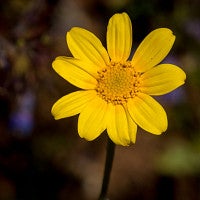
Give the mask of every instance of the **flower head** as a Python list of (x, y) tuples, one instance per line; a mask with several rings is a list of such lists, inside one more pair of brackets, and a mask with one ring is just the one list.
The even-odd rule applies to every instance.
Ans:
[(55, 71), (66, 80), (80, 89), (61, 98), (52, 106), (52, 113), (55, 119), (59, 119), (72, 116), (80, 113), (78, 120), (78, 132), (81, 137), (90, 141), (95, 139), (106, 129), (109, 136), (114, 143), (126, 146), (131, 143), (135, 143), (136, 138), (137, 126), (153, 134), (158, 135), (167, 130), (167, 116), (162, 106), (151, 96), (158, 95), (162, 95), (170, 92), (183, 84), (186, 78), (185, 73), (177, 66), (170, 64), (159, 64), (168, 54), (175, 40), (175, 37), (170, 29), (164, 28), (160, 28), (153, 31), (145, 38), (136, 50), (132, 58), (129, 59), (132, 45), (132, 27), (130, 19), (126, 13), (112, 15), (109, 21), (107, 29), (107, 51), (103, 46), (99, 39), (92, 33), (84, 29), (76, 27), (71, 29), (66, 36), (67, 43), (73, 57), (57, 57), (52, 65)]

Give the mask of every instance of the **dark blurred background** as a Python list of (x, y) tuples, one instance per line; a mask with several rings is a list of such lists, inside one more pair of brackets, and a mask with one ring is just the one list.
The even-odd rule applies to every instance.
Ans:
[(54, 72), (50, 65), (57, 55), (70, 55), (65, 39), (66, 32), (73, 26), (83, 27), (95, 33), (105, 45), (105, 39), (108, 20), (114, 13), (125, 11), (129, 14), (133, 24), (133, 51), (151, 30), (161, 27), (167, 27), (173, 30), (176, 37), (175, 43), (170, 53), (164, 62), (172, 63), (181, 67), (187, 74), (186, 84), (172, 93), (157, 98), (166, 110), (168, 115), (169, 125), (167, 132), (159, 136), (155, 136), (138, 129), (136, 144), (129, 147), (123, 147), (117, 146), (108, 195), (111, 200), (200, 200), (200, 57), (200, 5), (199, 0), (101, 0), (12, 0), (8, 1), (0, 0), (0, 200), (91, 200), (96, 199), (100, 191), (103, 173), (106, 149), (106, 134), (102, 134), (99, 138), (91, 142), (87, 142), (79, 137), (77, 131), (77, 116), (57, 121), (53, 119), (50, 111), (54, 102), (64, 95), (76, 90), (76, 88), (68, 83)]

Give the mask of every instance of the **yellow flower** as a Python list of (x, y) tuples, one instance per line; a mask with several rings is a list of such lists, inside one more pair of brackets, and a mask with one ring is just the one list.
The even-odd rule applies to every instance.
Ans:
[(136, 141), (137, 124), (143, 129), (153, 134), (158, 135), (167, 130), (167, 116), (162, 106), (149, 95), (163, 95), (175, 89), (183, 84), (186, 78), (185, 73), (177, 66), (170, 64), (159, 64), (168, 54), (175, 40), (175, 37), (170, 29), (164, 28), (160, 28), (153, 31), (144, 39), (135, 52), (132, 58), (129, 59), (132, 45), (132, 27), (130, 19), (126, 13), (112, 15), (109, 21), (107, 29), (107, 52), (100, 40), (92, 33), (84, 29), (76, 27), (72, 28), (66, 35), (67, 43), (73, 57), (57, 57), (53, 63), (53, 67), (56, 72), (70, 83), (81, 89), (75, 92), (69, 94), (59, 99), (52, 107), (52, 113), (55, 119), (59, 119), (72, 116), (80, 113), (78, 120), (78, 132), (81, 137), (91, 141), (98, 137), (106, 128), (108, 135), (114, 143), (125, 146)]

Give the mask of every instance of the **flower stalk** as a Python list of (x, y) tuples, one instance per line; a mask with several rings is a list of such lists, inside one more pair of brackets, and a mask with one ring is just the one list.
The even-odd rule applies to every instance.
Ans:
[(106, 158), (104, 172), (103, 180), (102, 185), (101, 191), (99, 196), (99, 200), (104, 200), (108, 199), (106, 197), (108, 189), (110, 177), (111, 172), (112, 168), (113, 158), (114, 160), (115, 149), (115, 145), (109, 137), (108, 138), (107, 147)]

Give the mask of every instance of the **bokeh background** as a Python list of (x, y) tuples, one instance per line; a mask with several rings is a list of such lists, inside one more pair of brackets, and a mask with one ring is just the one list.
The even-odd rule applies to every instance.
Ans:
[(170, 53), (164, 62), (172, 63), (181, 67), (187, 74), (186, 84), (172, 93), (157, 98), (166, 110), (168, 115), (169, 125), (167, 132), (157, 137), (139, 129), (136, 144), (126, 147), (117, 146), (110, 183), (108, 195), (111, 200), (200, 200), (200, 57), (200, 4), (198, 0), (100, 0), (0, 0), (0, 200), (96, 200), (100, 191), (103, 173), (106, 149), (106, 134), (102, 134), (99, 138), (92, 142), (88, 142), (78, 136), (77, 129), (77, 116), (57, 121), (53, 119), (50, 111), (53, 104), (56, 100), (64, 95), (76, 90), (76, 88), (68, 83), (54, 72), (50, 65), (57, 55), (71, 55), (66, 44), (65, 37), (66, 32), (73, 26), (83, 27), (95, 33), (105, 45), (105, 39), (108, 20), (114, 13), (126, 11), (131, 18), (133, 25), (133, 51), (147, 34), (154, 29), (161, 27), (167, 27), (173, 30), (176, 37), (175, 43)]

